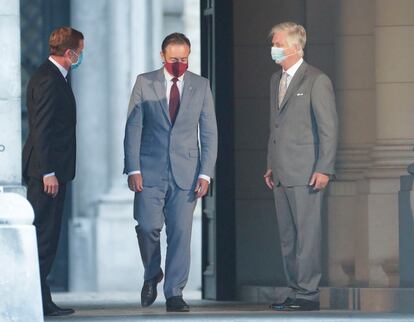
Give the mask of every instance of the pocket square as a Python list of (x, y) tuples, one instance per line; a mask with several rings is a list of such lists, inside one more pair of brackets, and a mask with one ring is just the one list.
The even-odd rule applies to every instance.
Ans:
[(297, 93), (296, 96), (303, 96), (305, 94), (303, 93)]

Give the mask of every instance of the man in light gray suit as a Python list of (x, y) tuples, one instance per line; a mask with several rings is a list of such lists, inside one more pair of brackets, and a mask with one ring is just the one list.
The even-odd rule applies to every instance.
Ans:
[[(210, 181), (214, 174), (217, 151), (217, 128), (214, 105), (209, 83), (207, 79), (187, 71), (191, 43), (184, 34), (174, 33), (165, 38), (162, 44), (161, 58), (164, 64), (164, 68), (138, 76), (131, 96), (124, 140), (125, 164), (124, 172), (128, 175), (129, 188), (135, 192), (134, 209), (134, 218), (138, 223), (136, 230), (142, 259), (145, 271), (143, 287), (141, 293), (141, 303), (144, 308), (155, 302), (157, 294), (157, 284), (163, 279), (164, 275), (161, 269), (160, 232), (165, 222), (168, 247), (166, 257), (164, 292), (167, 311), (180, 312), (189, 312), (189, 307), (182, 298), (182, 292), (187, 282), (190, 264), (190, 243), (193, 214), (197, 198), (203, 197), (207, 192)], [(199, 146), (199, 139), (201, 144), (201, 152)]]
[(264, 176), (267, 186), (273, 190), (285, 273), (290, 293), (284, 302), (272, 304), (271, 308), (277, 310), (319, 310), (319, 284), (321, 276), (321, 209), (323, 192), (334, 172), (338, 131), (334, 93), (331, 82), (325, 74), (303, 60), (303, 52), (306, 42), (306, 33), (304, 27), (292, 22), (275, 25), (271, 31), (272, 41), (272, 59), (283, 68), (272, 76), (270, 84), (270, 132), (268, 144), (267, 170)]

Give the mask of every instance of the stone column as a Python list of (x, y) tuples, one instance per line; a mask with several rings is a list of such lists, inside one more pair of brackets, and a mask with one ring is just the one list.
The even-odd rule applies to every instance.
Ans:
[(43, 322), (42, 305), (40, 281), (39, 267), (35, 228), (32, 224), (34, 219), (34, 213), (31, 205), (25, 198), (18, 194), (14, 193), (4, 193), (0, 186), (0, 264), (0, 274), (1, 278), (0, 297), (0, 321), (24, 321)]
[(0, 168), (0, 186), (3, 186), (3, 190), (17, 192), (23, 195), (26, 193), (21, 185), (21, 139), (21, 81), (20, 58), (20, 21), (19, 0), (0, 0), (0, 56), (2, 63), (0, 66)]
[(137, 75), (151, 69), (149, 62), (153, 60), (148, 57), (148, 48), (142, 44), (147, 44), (149, 36), (146, 28), (142, 27), (151, 24), (151, 16), (147, 15), (148, 9), (148, 0), (137, 0), (135, 1), (131, 1), (131, 16), (129, 20), (130, 22), (130, 30), (134, 31), (129, 34), (130, 40), (130, 59), (129, 63), (130, 69), (130, 83), (131, 89), (135, 82)]
[[(131, 57), (138, 61), (142, 60), (142, 56), (131, 51), (131, 36), (136, 34), (131, 28), (131, 20), (137, 19), (131, 12), (131, 2), (127, 0), (108, 0), (107, 32), (108, 44), (107, 48), (108, 56), (107, 68), (109, 76), (107, 80), (108, 85), (107, 130), (106, 140), (108, 145), (107, 158), (109, 183), (107, 192), (99, 197), (96, 214), (96, 254), (97, 265), (96, 274), (98, 291), (121, 290), (137, 290), (139, 275), (139, 254), (135, 229), (136, 223), (133, 218), (133, 193), (127, 188), (127, 177), (122, 174), (124, 159), (123, 144), (124, 132), (131, 89), (135, 80), (131, 84)], [(144, 26), (135, 26), (139, 30)], [(139, 43), (144, 46), (145, 41)]]
[(184, 0), (178, 0), (174, 1), (163, 1), (162, 6), (163, 4), (163, 33), (165, 36), (173, 32), (184, 32), (184, 21), (183, 17), (184, 5)]
[(341, 0), (336, 2), (335, 37), (335, 59), (334, 84), (336, 91), (336, 98), (339, 121), (339, 147), (337, 157), (337, 180), (331, 183), (327, 200), (328, 213), (327, 218), (328, 270), (328, 280), (330, 286), (350, 286), (355, 284), (356, 227), (361, 219), (367, 217), (365, 212), (359, 212), (358, 203), (358, 180), (362, 179), (365, 168), (369, 165), (369, 151), (375, 140), (374, 48), (374, 0)]
[(106, 0), (95, 2), (79, 0), (71, 0), (71, 22), (73, 27), (83, 32), (85, 39), (84, 60), (80, 68), (72, 72), (72, 86), (77, 102), (77, 113), (78, 117), (77, 130), (77, 170), (76, 177), (73, 187), (73, 211), (70, 232), (70, 251), (69, 286), (71, 291), (95, 290), (96, 286), (96, 255), (95, 222), (96, 204), (99, 196), (107, 191), (109, 179), (108, 162), (108, 88), (108, 49), (110, 48), (107, 24), (107, 15), (108, 5)]
[[(0, 220), (0, 313), (0, 321), (31, 321), (38, 322), (43, 321), (41, 305), (41, 293), (35, 229), (32, 225), (34, 218), (33, 210), (29, 202), (20, 195), (25, 196), (25, 190), (21, 184), (21, 87), (20, 50), (20, 0), (0, 0), (0, 59), (2, 63), (0, 67)], [(9, 193), (4, 192), (15, 192), (21, 194)]]
[(364, 236), (364, 240), (359, 242), (361, 254), (357, 260), (356, 274), (358, 280), (370, 286), (381, 287), (394, 287), (399, 286), (398, 205), (399, 176), (406, 173), (406, 168), (414, 159), (413, 147), (414, 143), (414, 114), (412, 110), (412, 94), (414, 90), (414, 70), (411, 66), (414, 53), (414, 2), (406, 0), (389, 1), (385, 0), (376, 0), (375, 5), (376, 12), (375, 31), (376, 107), (376, 143), (371, 152), (372, 163), (365, 173), (367, 179), (361, 184), (362, 192), (360, 208), (366, 213), (366, 218), (358, 226), (360, 237)]
[(154, 41), (159, 48), (160, 29), (162, 13), (160, 1), (142, 0), (102, 0), (99, 4), (76, 0), (72, 0), (71, 5), (72, 26), (85, 33), (85, 58), (81, 67), (73, 73), (73, 85), (78, 107), (78, 126), (77, 133), (78, 145), (77, 174), (74, 185), (73, 216), (70, 233), (70, 290), (75, 291), (138, 290), (138, 277), (143, 275), (139, 259), (139, 254), (133, 219), (133, 193), (128, 190), (123, 170), (123, 139), (129, 99), (137, 74), (153, 69), (153, 63), (155, 58), (153, 49)]
[(151, 70), (157, 69), (162, 67), (161, 58), (160, 59), (161, 44), (164, 37), (163, 27), (164, 23), (163, 10), (163, 0), (147, 0), (147, 6), (148, 12), (147, 12), (152, 22), (144, 27), (149, 29), (146, 31), (148, 32), (149, 40), (148, 44), (151, 49), (147, 53), (148, 57), (152, 58), (149, 64)]

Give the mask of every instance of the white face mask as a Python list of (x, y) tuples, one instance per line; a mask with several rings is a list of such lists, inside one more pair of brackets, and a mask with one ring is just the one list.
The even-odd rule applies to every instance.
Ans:
[(287, 57), (294, 55), (298, 52), (296, 51), (291, 54), (285, 55), (284, 50), (285, 52), (285, 49), (281, 47), (279, 47), (273, 46), (275, 47), (271, 47), (271, 54), (272, 58), (275, 62), (279, 64), (284, 61)]

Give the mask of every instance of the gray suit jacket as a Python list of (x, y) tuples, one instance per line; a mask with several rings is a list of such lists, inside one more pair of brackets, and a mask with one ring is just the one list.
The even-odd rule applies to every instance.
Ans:
[(286, 186), (294, 186), (307, 185), (314, 171), (330, 175), (334, 174), (334, 170), (338, 136), (338, 124), (333, 87), (330, 80), (324, 73), (303, 61), (292, 79), (280, 108), (278, 108), (278, 89), (282, 71), (278, 71), (272, 76), (270, 84), (270, 132), (268, 144), (267, 167), (273, 171), (273, 178), (276, 183), (280, 182)]
[[(200, 173), (213, 178), (217, 152), (217, 128), (214, 105), (209, 83), (207, 79), (187, 71), (184, 75), (184, 84), (179, 111), (174, 124), (171, 123), (166, 96), (165, 76), (162, 69), (144, 74), (138, 75), (130, 100), (128, 117), (125, 131), (124, 148), (125, 162), (124, 173), (140, 170), (142, 174), (144, 186), (155, 186), (161, 183), (162, 175), (168, 167), (169, 162), (175, 180), (178, 186), (183, 189), (190, 189)], [(198, 135), (200, 136), (201, 150), (200, 154)]]

